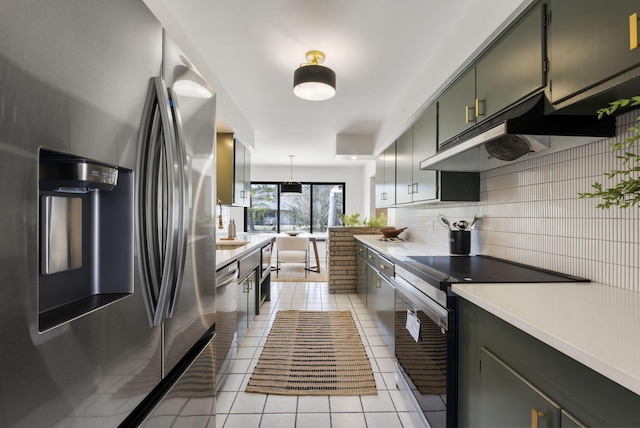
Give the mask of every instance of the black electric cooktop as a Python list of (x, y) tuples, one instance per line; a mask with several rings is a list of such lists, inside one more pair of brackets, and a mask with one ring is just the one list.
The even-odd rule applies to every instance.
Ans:
[(470, 256), (408, 256), (407, 264), (421, 272), (423, 278), (433, 285), (441, 286), (458, 283), (530, 283), (559, 282), (586, 282), (590, 280), (538, 268), (488, 256), (474, 255)]

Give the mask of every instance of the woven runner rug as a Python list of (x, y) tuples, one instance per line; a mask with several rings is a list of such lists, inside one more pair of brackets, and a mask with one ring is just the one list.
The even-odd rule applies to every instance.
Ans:
[(375, 381), (370, 363), (350, 311), (306, 311), (288, 310), (278, 312), (260, 357), (246, 388), (246, 392), (287, 395), (368, 395), (377, 394)]

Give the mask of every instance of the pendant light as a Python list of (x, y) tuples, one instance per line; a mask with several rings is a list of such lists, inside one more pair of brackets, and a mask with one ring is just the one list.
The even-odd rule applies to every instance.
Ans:
[(281, 184), (281, 188), (280, 193), (295, 194), (302, 194), (302, 184), (298, 182), (293, 182), (292, 169), (292, 163), (294, 155), (289, 155), (290, 161), (290, 177), (289, 181)]
[(331, 98), (336, 94), (336, 74), (332, 69), (319, 65), (324, 62), (325, 56), (322, 51), (313, 50), (306, 53), (306, 58), (308, 62), (301, 65), (294, 73), (293, 91), (296, 96), (306, 100), (319, 101)]

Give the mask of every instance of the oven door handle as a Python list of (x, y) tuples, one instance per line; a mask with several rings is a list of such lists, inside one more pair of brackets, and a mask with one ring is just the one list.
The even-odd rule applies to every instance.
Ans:
[(417, 293), (423, 294), (422, 293), (401, 277), (396, 276), (393, 278), (389, 278), (394, 286), (396, 287), (396, 291), (406, 296), (411, 302), (414, 307), (414, 314), (420, 309), (434, 322), (440, 327), (442, 333), (445, 334), (448, 329), (448, 311), (426, 295), (418, 295)]

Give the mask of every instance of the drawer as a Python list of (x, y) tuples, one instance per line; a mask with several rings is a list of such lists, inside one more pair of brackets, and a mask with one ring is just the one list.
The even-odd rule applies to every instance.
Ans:
[(254, 252), (239, 259), (239, 277), (242, 281), (247, 275), (260, 266), (260, 250), (255, 250)]
[(366, 249), (366, 262), (373, 267), (376, 267), (377, 263), (377, 258), (379, 257), (379, 253), (372, 249), (368, 247)]
[(374, 268), (380, 272), (380, 273), (388, 278), (393, 278), (395, 273), (395, 264), (386, 258), (379, 254), (377, 254), (375, 263)]
[(365, 245), (358, 241), (356, 241), (356, 255), (361, 258), (366, 260), (367, 248)]

